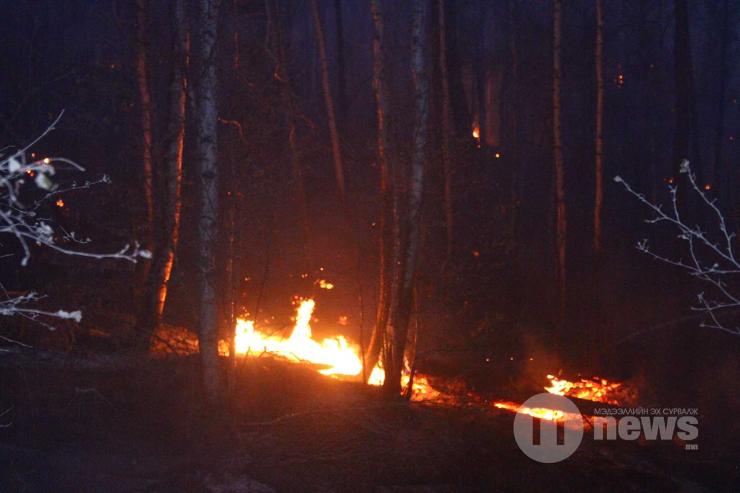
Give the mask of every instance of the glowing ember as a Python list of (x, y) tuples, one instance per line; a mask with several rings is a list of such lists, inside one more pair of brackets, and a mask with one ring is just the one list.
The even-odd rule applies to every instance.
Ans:
[(358, 349), (349, 343), (343, 336), (339, 336), (318, 341), (313, 339), (310, 321), (315, 305), (314, 299), (302, 300), (297, 310), (294, 329), (288, 338), (263, 334), (255, 329), (254, 322), (250, 320), (238, 319), (235, 331), (235, 351), (237, 355), (266, 352), (279, 355), (295, 362), (306, 361), (328, 367), (318, 371), (325, 375), (359, 375), (362, 369), (362, 365)]
[(546, 375), (551, 384), (544, 389), (553, 394), (609, 404), (619, 404), (618, 400), (612, 396), (616, 392), (621, 388), (621, 383), (611, 383), (605, 379), (595, 377), (591, 380), (585, 379), (581, 379), (576, 382), (558, 378), (552, 375)]
[(334, 284), (331, 283), (323, 279), (319, 279), (321, 280), (318, 280), (318, 286), (322, 289), (331, 290), (334, 288)]
[(493, 404), (496, 408), (508, 410), (517, 413), (526, 414), (536, 418), (551, 421), (562, 420), (565, 415), (563, 411), (544, 408), (530, 408), (508, 401), (499, 401)]

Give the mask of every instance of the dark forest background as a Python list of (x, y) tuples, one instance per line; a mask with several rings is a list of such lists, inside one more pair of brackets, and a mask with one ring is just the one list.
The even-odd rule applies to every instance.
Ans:
[[(617, 174), (655, 201), (667, 201), (667, 185), (677, 179), (678, 158), (689, 158), (700, 180), (736, 228), (740, 215), (737, 136), (740, 129), (737, 3), (730, 1), (688, 1), (688, 52), (676, 50), (675, 2), (658, 0), (617, 0), (604, 2), (604, 252), (597, 258), (593, 252), (595, 83), (594, 78), (594, 2), (579, 0), (565, 2), (562, 47), (562, 115), (567, 211), (567, 305), (564, 319), (559, 318), (556, 274), (552, 128), (552, 12), (546, 1), (447, 1), (447, 54), (453, 122), (454, 251), (446, 255), (441, 139), (436, 8), (431, 15), (432, 116), (417, 306), (420, 322), (419, 349), (472, 348), (487, 357), (519, 361), (544, 352), (589, 365), (620, 357), (625, 346), (641, 348), (652, 326), (687, 316), (697, 288), (688, 276), (636, 252), (635, 243), (645, 237), (663, 251), (682, 255), (673, 232), (643, 223), (649, 212), (611, 179)], [(348, 231), (335, 188), (310, 1), (290, 0), (277, 2), (222, 0), (218, 41), (219, 159), (222, 202), (237, 208), (233, 228), (221, 215), (223, 239), (233, 230), (239, 312), (289, 323), (292, 295), (317, 297), (318, 331), (336, 332), (339, 316), (348, 316), (348, 326), (340, 329), (356, 339), (369, 337), (375, 313), (379, 200), (372, 70), (372, 23), (367, 0), (319, 1), (326, 38), (333, 94), (336, 104), (350, 208), (358, 231)], [(50, 211), (63, 227), (86, 232), (100, 248), (113, 247), (137, 236), (143, 215), (140, 110), (136, 81), (136, 4), (128, 1), (2, 1), (0, 105), (0, 143), (23, 144), (42, 132), (62, 109), (63, 121), (35, 148), (38, 155), (63, 155), (87, 167), (87, 176), (110, 175), (113, 184), (65, 196), (65, 206)], [(6, 290), (44, 289), (51, 303), (83, 307), (83, 327), (125, 332), (134, 320), (133, 267), (109, 262), (85, 264), (39, 250), (25, 269), (12, 258), (2, 258), (1, 277)], [(410, 156), (413, 124), (409, 32), (411, 3), (384, 1), (392, 144), (402, 160)], [(186, 137), (181, 243), (175, 262), (165, 319), (173, 325), (195, 327), (196, 182), (191, 164), (194, 152)], [(168, 2), (151, 1), (147, 29), (154, 110), (166, 108), (172, 65), (172, 15)], [(309, 225), (305, 236), (294, 191), (285, 103), (275, 68), (278, 55), (290, 76), (298, 117), (296, 136), (306, 191)], [(698, 326), (699, 317), (684, 328), (657, 328), (658, 338), (691, 348), (700, 340), (730, 337)], [(677, 128), (677, 101), (688, 94), (691, 110), (688, 142)], [(270, 40), (276, 28), (283, 33), (284, 54), (275, 54)], [(166, 111), (155, 111), (154, 136), (165, 133)], [(691, 73), (689, 92), (676, 80), (681, 70)], [(318, 289), (316, 279), (327, 279), (336, 285), (332, 291)], [(356, 237), (361, 250), (360, 270), (353, 261)], [(155, 150), (155, 178), (163, 153)], [(479, 141), (471, 135), (475, 126), (483, 129)], [(224, 250), (217, 259), (223, 273)]]

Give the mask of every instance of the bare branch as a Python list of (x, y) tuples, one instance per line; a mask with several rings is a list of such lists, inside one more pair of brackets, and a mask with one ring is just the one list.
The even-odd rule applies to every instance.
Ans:
[(651, 250), (646, 239), (637, 242), (638, 250), (654, 259), (681, 269), (713, 288), (717, 299), (708, 299), (703, 291), (696, 296), (700, 304), (691, 309), (705, 313), (708, 318), (700, 326), (715, 328), (734, 335), (740, 335), (740, 326), (728, 326), (724, 320), (727, 313), (740, 311), (740, 296), (737, 292), (738, 277), (740, 273), (740, 259), (736, 253), (737, 234), (729, 231), (724, 216), (716, 203), (697, 183), (688, 160), (683, 160), (680, 167), (680, 172), (687, 175), (691, 190), (711, 212), (716, 221), (716, 232), (713, 237), (698, 226), (689, 226), (679, 213), (676, 186), (670, 186), (669, 191), (671, 201), (668, 213), (661, 204), (653, 204), (642, 194), (635, 190), (619, 176), (614, 177), (614, 181), (621, 184), (627, 192), (634, 196), (654, 213), (654, 217), (645, 221), (650, 224), (666, 222), (678, 230), (678, 238), (686, 242), (689, 260), (670, 258)]

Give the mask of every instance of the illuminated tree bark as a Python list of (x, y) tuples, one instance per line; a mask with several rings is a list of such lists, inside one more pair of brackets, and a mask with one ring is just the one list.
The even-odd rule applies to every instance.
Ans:
[(390, 309), (391, 271), (392, 240), (393, 206), (391, 174), (388, 156), (387, 101), (385, 73), (385, 64), (383, 56), (383, 37), (384, 21), (377, 0), (371, 0), (371, 12), (374, 30), (373, 35), (373, 88), (376, 104), (377, 142), (377, 157), (380, 170), (380, 181), (381, 211), (379, 221), (380, 240), (379, 245), (379, 272), (376, 319), (376, 323), (372, 333), (365, 359), (366, 373), (365, 378), (369, 377), (370, 373), (377, 363), (387, 328)]
[(197, 53), (199, 64), (198, 77), (195, 94), (197, 118), (197, 173), (200, 195), (198, 229), (198, 268), (199, 314), (198, 333), (204, 388), (208, 400), (213, 404), (219, 395), (218, 354), (218, 314), (216, 265), (215, 260), (219, 210), (217, 147), (217, 100), (216, 90), (217, 80), (215, 51), (216, 47), (218, 15), (218, 0), (201, 0), (199, 4), (201, 12), (199, 44)]
[(554, 0), (553, 5), (553, 81), (552, 96), (553, 118), (553, 145), (555, 176), (556, 227), (557, 273), (559, 297), (559, 310), (561, 322), (564, 318), (566, 298), (566, 233), (567, 229), (565, 195), (565, 174), (561, 133), (561, 38), (562, 16), (562, 0)]
[(321, 21), (317, 0), (311, 0), (311, 7), (315, 30), (316, 39), (318, 48), (322, 79), (322, 85), (327, 115), (327, 119), (329, 128), (337, 188), (341, 201), (346, 204), (346, 192), (345, 185), (344, 170), (335, 111), (334, 103), (331, 91), (325, 36)]
[(428, 0), (415, 0), (412, 36), (412, 48), (411, 65), (413, 82), (415, 93), (415, 121), (413, 135), (413, 148), (409, 176), (407, 205), (401, 228), (403, 236), (400, 240), (399, 261), (395, 266), (396, 270), (394, 285), (397, 293), (392, 297), (394, 304), (391, 316), (391, 329), (385, 345), (386, 351), (384, 356), (385, 374), (384, 389), (388, 395), (398, 395), (400, 391), (400, 381), (413, 300), (413, 294), (419, 253), (424, 175), (427, 156), (427, 145), (429, 117), (429, 84), (426, 64), (428, 40), (427, 33)]
[(594, 216), (594, 232), (593, 245), (596, 255), (600, 254), (602, 249), (602, 215), (603, 193), (603, 116), (604, 94), (603, 59), (603, 33), (604, 29), (603, 0), (596, 0), (596, 29), (595, 52), (596, 95), (595, 150), (595, 193)]
[(183, 157), (187, 91), (187, 70), (189, 54), (189, 44), (184, 0), (177, 0), (174, 5), (174, 30), (172, 78), (169, 89), (169, 110), (162, 175), (164, 182), (161, 213), (162, 229), (161, 242), (156, 249), (152, 267), (149, 273), (146, 293), (138, 323), (139, 340), (143, 351), (148, 348), (151, 336), (161, 322), (167, 297), (169, 281), (179, 240)]

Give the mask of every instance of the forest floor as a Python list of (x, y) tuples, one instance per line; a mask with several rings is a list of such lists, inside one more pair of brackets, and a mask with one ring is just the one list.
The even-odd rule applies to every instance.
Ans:
[(485, 405), (457, 405), (381, 400), (377, 389), (324, 377), (307, 367), (266, 358), (252, 359), (238, 365), (231, 379), (228, 409), (215, 412), (206, 410), (199, 395), (197, 361), (194, 357), (154, 360), (123, 370), (0, 367), (0, 412), (9, 409), (0, 419), (0, 491), (76, 491), (347, 492), (572, 491), (735, 491), (740, 482), (735, 444), (727, 443), (722, 450), (688, 452), (675, 443), (596, 442), (586, 436), (574, 455), (561, 463), (546, 465), (528, 459), (517, 447), (512, 434), (513, 414)]

